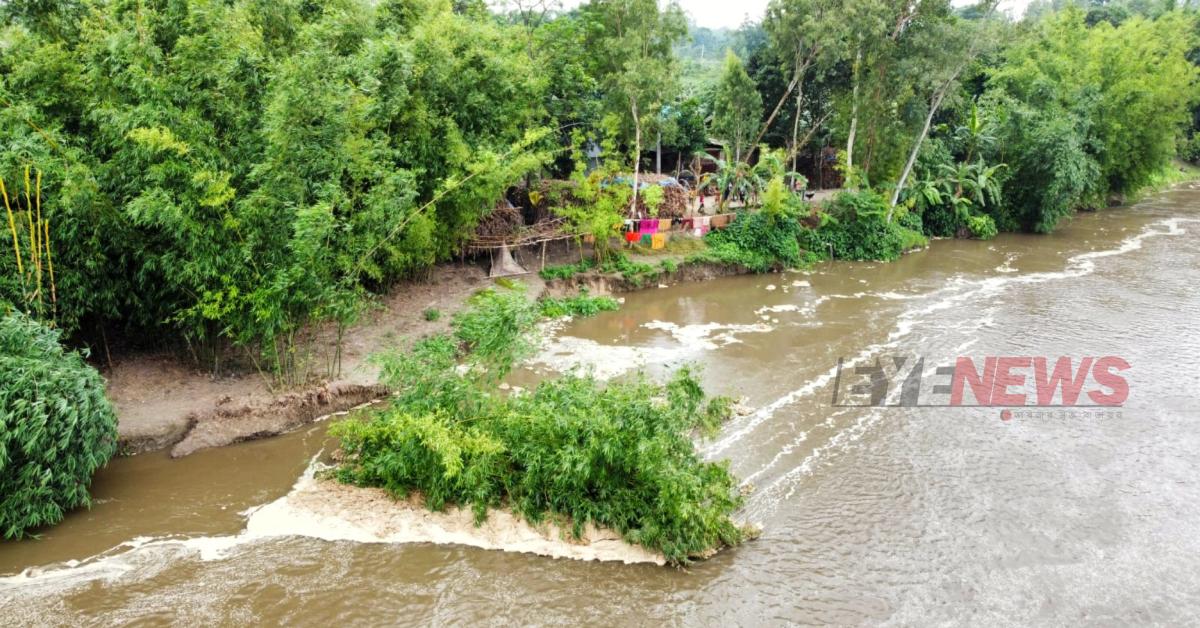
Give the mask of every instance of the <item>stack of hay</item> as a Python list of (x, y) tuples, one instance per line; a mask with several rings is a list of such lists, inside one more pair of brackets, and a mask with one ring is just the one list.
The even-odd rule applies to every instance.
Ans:
[[(687, 212), (690, 200), (690, 196), (687, 190), (675, 179), (666, 175), (650, 174), (640, 174), (639, 181), (643, 189), (648, 185), (657, 185), (663, 188), (663, 199), (658, 209), (657, 216), (665, 218), (682, 218)], [(638, 211), (644, 215), (648, 215), (648, 209), (639, 196)]]
[(520, 210), (504, 199), (499, 202), (494, 210), (481, 220), (476, 230), (476, 237), (501, 238), (514, 234), (520, 227), (524, 226), (524, 218)]

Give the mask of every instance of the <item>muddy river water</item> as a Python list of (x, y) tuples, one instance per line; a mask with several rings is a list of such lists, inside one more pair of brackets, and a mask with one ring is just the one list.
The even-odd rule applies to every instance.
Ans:
[[(321, 423), (288, 436), (203, 452), (174, 462), (156, 454), (116, 460), (95, 479), (96, 504), (32, 541), (0, 544), (0, 624), (231, 623), (511, 624), (552, 623), (751, 625), (790, 623), (996, 624), (1187, 623), (1200, 615), (1200, 227), (1200, 187), (1156, 195), (1135, 207), (1080, 215), (1051, 236), (1003, 235), (992, 241), (940, 241), (893, 264), (825, 264), (804, 272), (712, 280), (631, 294), (621, 310), (557, 329), (525, 378), (580, 362), (607, 376), (639, 367), (656, 374), (682, 363), (700, 364), (709, 391), (747, 397), (756, 412), (736, 418), (702, 449), (756, 487), (741, 517), (763, 525), (763, 538), (686, 569), (562, 560), (453, 546), (326, 541), (308, 536), (245, 535), (246, 511), (285, 495), (316, 454), (330, 446)], [(1018, 413), (1004, 421), (997, 407), (862, 407), (833, 404), (833, 389), (848, 385), (836, 367), (924, 358), (928, 392), (936, 366), (991, 356), (1119, 356), (1130, 364), (1125, 407)]]

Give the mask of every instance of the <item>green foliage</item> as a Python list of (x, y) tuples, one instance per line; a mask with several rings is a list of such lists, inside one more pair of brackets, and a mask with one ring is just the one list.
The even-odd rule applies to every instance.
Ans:
[(434, 308), (428, 308), (423, 311), (422, 315), (424, 319), (429, 322), (435, 322), (441, 318), (441, 313), (438, 309)]
[(750, 146), (754, 141), (761, 123), (763, 106), (762, 99), (752, 78), (748, 75), (742, 62), (733, 51), (729, 50), (726, 55), (720, 81), (714, 93), (712, 133), (729, 144), (735, 163), (747, 159)]
[(103, 378), (76, 353), (62, 350), (57, 333), (21, 314), (4, 309), (0, 324), (0, 432), (0, 531), (6, 539), (21, 538), (37, 527), (59, 523), (70, 509), (91, 505), (87, 488), (95, 471), (105, 465), (116, 451), (117, 419), (106, 397)]
[(998, 234), (998, 230), (992, 217), (987, 215), (973, 215), (966, 218), (966, 225), (973, 237), (985, 240), (993, 238)]
[(643, 285), (654, 279), (658, 278), (660, 270), (651, 264), (633, 261), (623, 255), (615, 255), (598, 267), (600, 272), (608, 274), (620, 274), (622, 278), (638, 286)]
[(890, 223), (886, 221), (888, 202), (878, 193), (868, 190), (855, 192), (842, 192), (829, 201), (824, 210), (832, 218), (816, 229), (803, 229), (799, 236), (800, 246), (816, 255), (831, 256), (836, 259), (891, 261), (897, 259), (906, 251), (925, 246), (929, 240), (923, 235), (906, 224), (919, 227), (919, 223), (910, 222), (907, 211), (900, 207), (896, 213), (896, 220)]
[(802, 228), (796, 218), (790, 214), (774, 215), (765, 211), (759, 212), (744, 212), (739, 212), (733, 222), (724, 229), (712, 230), (704, 237), (709, 249), (689, 258), (689, 261), (701, 261), (742, 266), (758, 273), (802, 266), (804, 259), (798, 241)]
[(577, 317), (590, 317), (606, 311), (616, 311), (619, 307), (619, 301), (609, 296), (591, 296), (586, 289), (582, 289), (578, 295), (564, 298), (542, 298), (538, 303), (540, 313), (544, 318)]
[[(947, 147), (935, 138), (924, 146), (914, 184), (905, 191), (905, 204), (914, 210), (910, 215), (920, 214), (922, 226), (927, 234), (943, 237), (952, 237), (966, 233), (980, 239), (989, 239), (997, 234), (997, 226), (992, 216), (982, 213), (989, 210), (998, 212), (1002, 206), (1002, 185), (1007, 168), (1006, 164), (987, 165), (979, 152), (981, 148), (991, 143), (988, 131), (992, 128), (990, 115), (973, 103), (967, 125), (956, 130), (954, 139), (962, 146), (965, 153), (964, 161), (955, 163)], [(974, 163), (966, 161), (970, 157), (977, 159)]]
[[(0, 63), (0, 175), (11, 181), (28, 163), (44, 171), (44, 215), (54, 224), (60, 325), (69, 332), (93, 333), (96, 326), (175, 332), (195, 348), (215, 350), (231, 342), (247, 347), (265, 369), (280, 374), (304, 363), (297, 336), (311, 321), (332, 319), (342, 328), (354, 319), (363, 295), (447, 258), (458, 249), (507, 186), (547, 162), (543, 79), (529, 72), (524, 46), (508, 30), (480, 13), (455, 13), (447, 2), (385, 3), (345, 0), (330, 3), (184, 0), (127, 7), (123, 2), (99, 1), (82, 10), (59, 13), (50, 29), (38, 12), (16, 12), (3, 30)], [(8, 261), (0, 258), (0, 278), (13, 276)], [(13, 299), (9, 283), (0, 280), (4, 296)]]
[(516, 289), (485, 289), (472, 296), (466, 309), (454, 315), (451, 325), (455, 337), (467, 351), (476, 365), (482, 367), (490, 377), (499, 378), (507, 374), (513, 364), (531, 353), (536, 345), (531, 337), (539, 317), (538, 307), (525, 297), (523, 285)]
[(1005, 186), (1006, 211), (995, 220), (1004, 229), (1010, 222), (1032, 231), (1049, 232), (1075, 208), (1103, 206), (1109, 193), (1129, 194), (1148, 184), (1175, 155), (1175, 139), (1191, 117), (1191, 106), (1196, 103), (1197, 68), (1186, 56), (1196, 45), (1195, 15), (1174, 11), (1150, 21), (1137, 16), (1114, 27), (1105, 20), (1090, 28), (1081, 9), (1070, 7), (1040, 20), (1005, 52), (1004, 62), (988, 72), (989, 97), (995, 101), (1001, 118), (998, 134), (1001, 160), (1011, 165), (1012, 173)]
[(478, 523), (485, 520), (488, 508), (507, 507), (534, 524), (548, 519), (569, 524), (577, 536), (588, 523), (616, 530), (628, 541), (663, 553), (672, 563), (686, 563), (692, 556), (741, 541), (744, 533), (730, 518), (743, 502), (726, 464), (701, 461), (690, 438), (696, 429), (710, 434), (730, 414), (728, 399), (706, 400), (697, 380), (685, 369), (664, 386), (640, 378), (604, 386), (592, 378), (570, 375), (544, 382), (531, 394), (500, 396), (477, 388), (446, 359), (451, 343), (435, 342), (411, 356), (393, 356), (401, 365), (385, 366), (388, 382), (397, 393), (391, 407), (366, 420), (351, 419), (334, 425), (330, 432), (339, 438), (347, 460), (335, 471), (341, 482), (384, 488), (398, 498), (419, 491), (428, 507), (437, 511), (452, 503), (473, 508)]
[(577, 263), (561, 265), (550, 265), (538, 272), (541, 278), (548, 281), (558, 279), (569, 279), (575, 275), (584, 273), (592, 269), (596, 266), (595, 262), (590, 260), (586, 260)]
[(1194, 164), (1200, 164), (1200, 133), (1195, 133), (1186, 141), (1181, 143), (1179, 151), (1179, 157), (1185, 161)]
[(658, 185), (650, 185), (640, 190), (640, 194), (650, 216), (657, 216), (659, 208), (663, 202), (665, 193), (664, 188)]

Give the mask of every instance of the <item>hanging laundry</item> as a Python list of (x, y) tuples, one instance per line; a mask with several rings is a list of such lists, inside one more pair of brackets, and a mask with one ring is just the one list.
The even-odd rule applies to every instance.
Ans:
[(656, 250), (665, 248), (668, 236), (664, 233), (657, 233), (652, 235), (652, 239), (651, 248)]
[(642, 233), (640, 240), (640, 244), (644, 246), (651, 246), (653, 241), (654, 234), (646, 233)]
[(672, 225), (672, 219), (659, 219), (658, 230), (660, 232), (666, 232), (670, 230)]
[(626, 242), (630, 243), (634, 243), (640, 240), (641, 236), (638, 232), (630, 231), (625, 234), (625, 238)]

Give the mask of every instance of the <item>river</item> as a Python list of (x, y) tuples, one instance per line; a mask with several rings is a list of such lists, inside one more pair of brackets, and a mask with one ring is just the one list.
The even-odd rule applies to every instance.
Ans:
[[(331, 446), (321, 423), (287, 436), (202, 452), (178, 461), (157, 453), (115, 460), (95, 478), (93, 509), (73, 514), (38, 540), (0, 544), (0, 624), (222, 623), (370, 624), (504, 624), (555, 623), (751, 625), (791, 623), (989, 624), (1190, 623), (1200, 616), (1200, 237), (1200, 185), (1153, 196), (1137, 206), (1079, 215), (1051, 236), (1004, 234), (989, 242), (946, 240), (891, 264), (826, 263), (805, 272), (719, 279), (630, 294), (621, 310), (563, 326), (524, 378), (581, 361), (608, 375), (640, 365), (653, 374), (684, 362), (699, 364), (710, 392), (747, 397), (756, 412), (736, 418), (702, 448), (756, 488), (740, 516), (763, 526), (763, 537), (686, 569), (559, 560), (453, 546), (354, 543), (297, 536), (240, 536), (247, 510), (285, 495), (315, 455)], [(997, 408), (833, 406), (838, 360), (851, 367), (897, 356), (924, 357), (928, 370), (963, 356), (1120, 356), (1128, 362), (1129, 397), (1122, 408), (1018, 415), (1003, 421)]]

